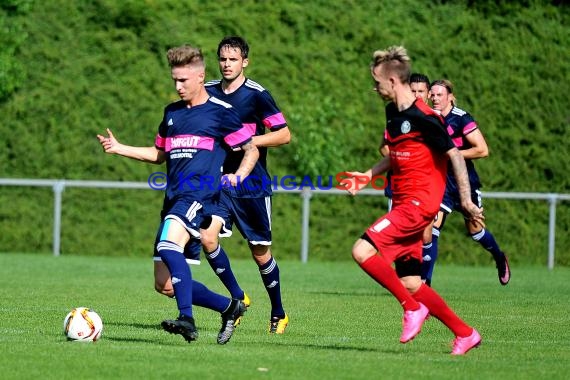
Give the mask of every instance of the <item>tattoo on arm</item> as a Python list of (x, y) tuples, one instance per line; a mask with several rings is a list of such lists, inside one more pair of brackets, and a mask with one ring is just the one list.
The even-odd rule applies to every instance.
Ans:
[(242, 177), (245, 177), (250, 174), (257, 161), (259, 156), (259, 152), (257, 148), (253, 143), (254, 142), (250, 142), (240, 147), (244, 151), (244, 155), (241, 162), (239, 167), (235, 174)]
[(449, 152), (449, 156), (453, 169), (454, 174), (458, 187), (461, 201), (464, 202), (471, 199), (471, 192), (468, 174), (464, 159), (459, 150), (454, 149)]

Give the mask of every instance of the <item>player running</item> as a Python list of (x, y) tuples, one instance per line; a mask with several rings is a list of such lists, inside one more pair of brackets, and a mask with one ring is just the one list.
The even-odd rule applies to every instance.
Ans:
[[(488, 156), (488, 146), (482, 133), (473, 117), (467, 112), (455, 106), (455, 101), (452, 83), (448, 80), (443, 79), (432, 82), (430, 89), (430, 96), (434, 110), (438, 111), (444, 119), (450, 137), (465, 159), (471, 190), (471, 200), (482, 208), (481, 183), (475, 168), (474, 160)], [(448, 172), (445, 191), (440, 210), (433, 226), (430, 246), (429, 241), (425, 243), (423, 256), (424, 260), (422, 267), (422, 279), (429, 285), (432, 280), (434, 266), (438, 255), (438, 239), (447, 217), (454, 209), (462, 212), (457, 184), (452, 172)], [(495, 262), (498, 274), (498, 278), (501, 285), (507, 285), (510, 280), (511, 273), (507, 257), (501, 250), (492, 233), (482, 225), (475, 223), (466, 216), (465, 221), (465, 226), (472, 239), (477, 242), (491, 254)]]
[(448, 159), (452, 166), (460, 190), (461, 202), (466, 214), (476, 223), (483, 223), (483, 211), (471, 202), (469, 183), (464, 159), (445, 130), (442, 118), (423, 102), (415, 97), (410, 88), (410, 60), (404, 47), (394, 47), (374, 52), (371, 73), (375, 83), (375, 89), (382, 98), (391, 102), (386, 106), (386, 141), (390, 149), (390, 157), (384, 157), (365, 173), (353, 172), (354, 177), (344, 181), (348, 191), (353, 194), (365, 186), (354, 179), (363, 176), (371, 178), (392, 168), (393, 201), (391, 211), (373, 223), (353, 246), (352, 255), (354, 259), (365, 272), (394, 295), (404, 309), (403, 326), (400, 342), (407, 343), (417, 335), (429, 314), (440, 320), (455, 334), (451, 355), (462, 355), (481, 343), (481, 335), (458, 317), (437, 292), (421, 281), (422, 243), (423, 232), (437, 214), (445, 187)]
[[(242, 235), (246, 239), (253, 258), (258, 267), (261, 278), (271, 302), (271, 309), (269, 321), (269, 333), (283, 334), (289, 322), (289, 317), (283, 307), (281, 295), (281, 283), (279, 267), (270, 250), (272, 242), (271, 210), (272, 184), (267, 167), (267, 148), (287, 144), (290, 140), (290, 132), (284, 117), (270, 93), (258, 83), (245, 77), (244, 69), (249, 65), (249, 45), (241, 36), (227, 36), (219, 42), (217, 51), (219, 70), (222, 75), (222, 79), (206, 82), (206, 89), (209, 94), (231, 104), (238, 113), (243, 124), (253, 136), (253, 143), (259, 148), (259, 158), (248, 179), (243, 179), (236, 187), (223, 187), (216, 215), (220, 217), (214, 219), (212, 225), (202, 237), (202, 243), (208, 261), (230, 293), (233, 298), (241, 299), (249, 305), (249, 298), (240, 287), (229, 265), (229, 258), (219, 243), (218, 235), (228, 236), (234, 223)], [(223, 167), (224, 173), (234, 173), (244, 156), (243, 150), (229, 152)]]

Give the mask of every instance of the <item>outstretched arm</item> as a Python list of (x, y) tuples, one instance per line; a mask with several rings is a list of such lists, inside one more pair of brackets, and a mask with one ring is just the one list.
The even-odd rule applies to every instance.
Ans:
[(374, 165), (374, 166), (363, 173), (361, 172), (344, 172), (349, 176), (341, 181), (340, 186), (346, 190), (352, 195), (354, 195), (368, 184), (372, 178), (385, 172), (390, 168), (390, 157), (384, 157)]
[(164, 151), (162, 151), (153, 146), (151, 147), (137, 147), (121, 144), (114, 136), (111, 130), (107, 127), (106, 131), (108, 135), (104, 136), (98, 134), (97, 137), (105, 152), (111, 154), (115, 154), (149, 163), (160, 164), (165, 161), (165, 156)]

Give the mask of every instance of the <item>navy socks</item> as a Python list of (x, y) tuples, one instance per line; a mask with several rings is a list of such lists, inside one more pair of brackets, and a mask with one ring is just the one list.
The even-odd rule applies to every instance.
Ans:
[(230, 293), (232, 298), (243, 300), (244, 298), (244, 292), (239, 285), (232, 271), (228, 257), (221, 245), (220, 245), (212, 252), (206, 253), (206, 257), (208, 262), (221, 281)]
[(270, 299), (272, 308), (271, 317), (285, 317), (285, 312), (282, 305), (280, 286), (280, 281), (279, 268), (274, 258), (272, 256), (269, 261), (259, 267), (260, 274)]
[(171, 274), (171, 279), (174, 290), (175, 297), (180, 314), (188, 317), (192, 317), (192, 278), (190, 269), (183, 254), (183, 248), (175, 243), (165, 240), (161, 240), (157, 245), (157, 250), (162, 260), (168, 268)]
[(496, 263), (500, 263), (500, 262), (504, 261), (504, 253), (500, 249), (493, 235), (487, 230), (483, 228), (483, 230), (475, 234), (471, 235), (472, 239), (480, 244), (489, 252), (490, 252), (494, 259)]

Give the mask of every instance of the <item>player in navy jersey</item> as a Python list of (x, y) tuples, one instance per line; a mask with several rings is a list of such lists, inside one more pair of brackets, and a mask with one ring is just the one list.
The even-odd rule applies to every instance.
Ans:
[[(234, 298), (242, 299), (249, 305), (249, 298), (240, 287), (229, 265), (229, 257), (219, 243), (218, 236), (229, 236), (233, 223), (248, 242), (252, 257), (258, 266), (261, 278), (270, 300), (271, 305), (269, 333), (283, 334), (289, 322), (289, 317), (283, 307), (281, 296), (281, 282), (279, 268), (270, 248), (272, 242), (271, 223), (271, 210), (272, 182), (267, 169), (267, 148), (290, 143), (290, 131), (283, 115), (270, 93), (258, 83), (245, 76), (244, 70), (249, 64), (249, 47), (244, 38), (237, 36), (229, 36), (222, 39), (218, 45), (217, 54), (221, 79), (205, 83), (208, 93), (231, 104), (239, 114), (243, 124), (253, 135), (253, 143), (258, 147), (260, 156), (249, 177), (236, 186), (223, 188), (219, 205), (216, 215), (221, 217), (214, 220), (211, 226), (202, 237), (202, 245), (211, 266)], [(228, 154), (223, 167), (224, 173), (233, 173), (243, 157), (244, 151), (233, 151)]]
[(370, 179), (392, 168), (393, 200), (392, 209), (372, 224), (354, 245), (352, 251), (353, 258), (365, 272), (394, 295), (404, 309), (403, 328), (400, 342), (407, 343), (419, 333), (426, 318), (431, 314), (447, 326), (454, 334), (452, 355), (462, 355), (480, 344), (481, 338), (477, 330), (468, 325), (455, 314), (438, 293), (421, 281), (422, 240), (423, 232), (437, 214), (445, 187), (448, 160), (451, 164), (460, 190), (461, 202), (466, 214), (476, 223), (483, 223), (482, 210), (471, 201), (469, 182), (464, 159), (446, 132), (441, 117), (413, 94), (410, 87), (410, 60), (404, 47), (395, 46), (374, 53), (371, 71), (376, 90), (383, 99), (391, 101), (386, 107), (386, 140), (391, 155), (383, 158), (365, 173), (352, 172), (353, 178), (347, 178), (343, 183), (352, 195), (365, 186), (360, 179), (364, 176)]
[[(453, 90), (453, 85), (449, 80), (435, 80), (431, 85), (430, 92), (434, 109), (440, 112), (444, 120), (451, 138), (465, 159), (471, 188), (473, 202), (482, 207), (481, 189), (482, 185), (475, 169), (474, 160), (488, 156), (488, 146), (482, 133), (473, 117), (467, 112), (455, 106)], [(461, 211), (456, 181), (452, 174), (448, 172), (446, 189), (438, 215), (433, 226), (431, 244), (424, 245), (424, 262), (422, 266), (422, 277), (427, 284), (431, 284), (433, 270), (438, 254), (438, 240), (440, 231), (443, 227), (447, 216), (454, 210)], [(491, 254), (495, 262), (498, 272), (498, 278), (501, 285), (507, 285), (510, 279), (511, 274), (506, 255), (502, 252), (493, 235), (488, 229), (466, 218), (465, 223), (466, 228), (473, 240), (477, 242)]]
[[(228, 173), (226, 180), (233, 185), (237, 184), (237, 177), (245, 177), (251, 172), (259, 155), (258, 149), (252, 142), (252, 135), (242, 125), (238, 115), (230, 104), (209, 96), (204, 87), (205, 67), (203, 56), (200, 50), (188, 45), (170, 49), (167, 53), (172, 78), (181, 100), (168, 105), (165, 109), (155, 141), (155, 145), (150, 147), (135, 147), (119, 143), (109, 128), (107, 136), (97, 135), (106, 153), (112, 153), (146, 162), (158, 164), (166, 162), (167, 174), (167, 184), (159, 229), (156, 237), (154, 258), (155, 288), (162, 287), (168, 277), (172, 294), (176, 300), (179, 313), (177, 320), (164, 320), (161, 325), (168, 332), (182, 335), (189, 342), (195, 340), (198, 335), (193, 316), (192, 304), (207, 307), (220, 312), (222, 316), (222, 325), (217, 340), (219, 344), (225, 344), (231, 338), (237, 322), (247, 309), (240, 299), (230, 299), (209, 290), (202, 284), (193, 280), (190, 268), (184, 255), (184, 247), (190, 239), (199, 239), (200, 233), (210, 226), (213, 206), (219, 197), (221, 170), (228, 149), (241, 149), (244, 153), (242, 160), (234, 173)], [(190, 259), (199, 262), (199, 255)]]

